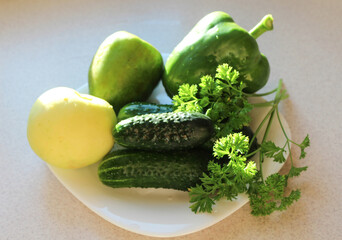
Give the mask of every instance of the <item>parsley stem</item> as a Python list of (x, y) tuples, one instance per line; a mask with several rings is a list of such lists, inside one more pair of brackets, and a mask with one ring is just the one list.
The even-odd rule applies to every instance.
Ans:
[[(277, 92), (275, 97), (273, 101), (273, 106), (271, 110), (269, 111), (270, 115), (268, 123), (266, 127), (266, 128), (262, 141), (262, 143), (266, 141), (267, 136), (270, 130), (270, 127), (274, 117), (274, 113), (276, 112), (278, 117), (278, 119), (282, 128), (283, 133), (284, 131), (284, 129), (280, 121), (278, 109), (278, 105), (281, 99), (281, 94), (282, 80), (280, 80), (278, 84)], [(287, 136), (286, 137), (288, 140)]]
[(301, 145), (297, 143), (290, 139), (289, 140), (289, 141), (299, 147), (301, 147)]
[(301, 145), (297, 143), (288, 138), (288, 137), (281, 121), (280, 118), (279, 110), (277, 108), (277, 117), (282, 130), (285, 137), (286, 137), (287, 141), (287, 143), (286, 143), (288, 147), (289, 151), (289, 153), (291, 161), (291, 166), (293, 166), (293, 162), (291, 150), (290, 145), (290, 143), (292, 143), (298, 146), (299, 148), (300, 146)]
[(292, 141), (288, 138), (288, 137), (281, 121), (279, 112), (278, 107), (276, 110), (278, 121), (282, 130), (282, 131), (284, 135), (287, 140), (287, 144), (290, 158), (291, 162), (291, 167), (294, 166), (293, 161), (292, 154), (290, 146), (290, 142), (294, 142)]
[[(269, 114), (269, 118), (265, 131), (261, 144), (263, 144), (266, 140), (267, 137), (270, 130), (270, 127), (272, 123), (274, 116), (275, 112), (277, 112), (279, 101), (280, 103), (281, 98), (282, 80), (280, 80), (277, 88), (276, 95), (273, 101), (273, 106), (269, 112), (268, 111), (267, 117)], [(262, 182), (264, 182), (263, 170), (264, 154), (261, 150), (260, 152), (259, 167), (261, 175)], [(260, 125), (265, 123), (262, 122)]]
[(267, 101), (269, 102), (254, 103), (250, 104), (254, 107), (266, 107), (273, 106), (274, 102), (275, 101)]
[(262, 161), (263, 163), (264, 155), (261, 150), (259, 156), (259, 162), (260, 160), (259, 165), (259, 169), (262, 182), (264, 183), (263, 169), (262, 165), (263, 167)]
[[(273, 119), (275, 110), (275, 106), (273, 106), (271, 110), (270, 110), (262, 121), (259, 125), (256, 132), (255, 133), (252, 139), (254, 142), (255, 135), (256, 137), (257, 132), (259, 132), (261, 128), (268, 118), (268, 121), (265, 132), (263, 137), (262, 142), (261, 144), (265, 142), (267, 136), (270, 128), (271, 123)], [(264, 155), (262, 151), (260, 151), (259, 164), (259, 169), (261, 174), (261, 178), (262, 182), (264, 182), (263, 171), (263, 167)], [(252, 144), (252, 141), (251, 142)]]
[[(268, 134), (270, 130), (270, 127), (274, 117), (275, 110), (275, 106), (269, 111), (270, 115), (266, 128), (261, 144), (265, 142)], [(263, 152), (260, 152), (259, 166), (260, 170), (261, 176), (262, 181), (264, 182), (263, 172), (262, 167), (263, 169), (264, 156)]]
[(290, 140), (287, 135), (285, 130), (281, 121), (279, 111), (277, 107), (276, 111), (278, 120), (283, 133), (286, 138), (286, 139), (290, 141)]
[(249, 148), (250, 146), (251, 148), (251, 146), (257, 135), (260, 131), (262, 127), (266, 121), (269, 117), (271, 113), (271, 110), (270, 110), (263, 119), (256, 130), (255, 131), (253, 136), (250, 142)]
[(233, 90), (238, 93), (242, 92), (241, 91), (241, 90), (236, 89), (231, 83), (223, 79), (219, 78), (215, 78), (216, 80), (220, 80), (221, 84), (226, 87), (227, 92), (228, 91), (231, 90)]
[(262, 142), (265, 142), (267, 137), (270, 130), (270, 127), (274, 117), (275, 109), (276, 108), (272, 108), (270, 112), (271, 112), (268, 123), (266, 127), (266, 129), (263, 137)]
[(278, 88), (276, 88), (268, 92), (258, 94), (256, 93), (250, 93), (240, 92), (242, 91), (234, 87), (231, 83), (224, 80), (225, 79), (217, 78), (217, 77), (214, 79), (219, 80), (220, 80), (222, 85), (223, 85), (229, 89), (236, 91), (234, 92), (242, 93), (242, 95), (249, 97), (259, 97), (266, 96), (278, 91)]
[(249, 93), (245, 93), (243, 94), (249, 97), (257, 97), (266, 96), (271, 94), (277, 91), (279, 89), (277, 88), (274, 89), (268, 92), (257, 94), (258, 93), (247, 94)]
[(259, 148), (252, 152), (246, 155), (246, 159), (247, 158), (254, 155), (255, 154), (261, 150), (261, 147), (259, 147)]

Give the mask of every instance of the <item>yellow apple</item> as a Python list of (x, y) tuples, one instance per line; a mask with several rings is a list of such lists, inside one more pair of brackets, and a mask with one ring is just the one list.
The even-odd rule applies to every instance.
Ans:
[(86, 94), (80, 94), (76, 90), (65, 87), (57, 87), (47, 91), (40, 96), (33, 105), (29, 115), (27, 129), (27, 135), (29, 143), (34, 152), (43, 160), (52, 165), (63, 168), (81, 168), (92, 164), (102, 159), (112, 148), (114, 144), (114, 139), (112, 135), (112, 130), (116, 123), (116, 115), (111, 105), (105, 100)]

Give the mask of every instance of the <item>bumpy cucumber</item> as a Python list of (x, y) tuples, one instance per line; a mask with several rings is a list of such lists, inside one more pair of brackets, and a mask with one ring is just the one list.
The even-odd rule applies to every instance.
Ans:
[(98, 168), (98, 175), (101, 182), (106, 185), (115, 188), (163, 188), (187, 191), (187, 189), (200, 183), (200, 179), (203, 175), (203, 172), (207, 172), (207, 166), (210, 159), (212, 158), (210, 153), (206, 151), (195, 149), (197, 150), (179, 151), (162, 153), (160, 152), (150, 152), (138, 150), (118, 150), (111, 153), (104, 157)]
[(210, 118), (200, 113), (178, 112), (147, 114), (126, 119), (118, 123), (113, 130), (113, 135), (117, 144), (129, 148), (147, 150), (152, 150), (156, 151), (188, 149), (194, 148), (202, 144), (213, 136), (214, 132), (214, 127)]
[(120, 110), (117, 117), (118, 118), (118, 122), (128, 118), (140, 115), (155, 113), (161, 113), (172, 112), (173, 110), (173, 105), (164, 104), (160, 104), (144, 102), (133, 102), (126, 105), (122, 108)]

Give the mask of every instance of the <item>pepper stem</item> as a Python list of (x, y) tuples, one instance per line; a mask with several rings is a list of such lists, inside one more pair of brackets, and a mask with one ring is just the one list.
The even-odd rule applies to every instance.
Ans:
[(264, 16), (260, 22), (252, 29), (249, 32), (250, 35), (255, 39), (256, 39), (265, 32), (268, 31), (273, 30), (273, 18), (271, 14), (267, 14), (269, 15)]

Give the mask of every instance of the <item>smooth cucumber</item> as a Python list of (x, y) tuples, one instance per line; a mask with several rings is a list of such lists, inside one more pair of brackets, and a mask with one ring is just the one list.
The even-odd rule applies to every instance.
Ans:
[(106, 185), (115, 188), (161, 188), (174, 189), (183, 191), (187, 191), (187, 189), (200, 183), (200, 179), (203, 175), (203, 172), (207, 172), (207, 166), (210, 159), (212, 158), (210, 152), (196, 149), (196, 150), (165, 152), (150, 152), (138, 150), (126, 150), (118, 150), (111, 153), (104, 157), (98, 168), (98, 175), (101, 182)]
[(212, 137), (214, 133), (214, 127), (210, 118), (200, 113), (178, 112), (172, 112), (168, 113), (149, 114), (128, 118), (118, 123), (113, 130), (113, 135), (117, 144), (128, 148), (159, 151), (189, 149), (194, 148), (202, 144)]
[(120, 110), (118, 114), (118, 121), (121, 121), (125, 119), (139, 115), (142, 115), (154, 113), (161, 113), (172, 112), (173, 110), (173, 105), (164, 104), (160, 104), (144, 102), (134, 102), (127, 104), (123, 107)]

